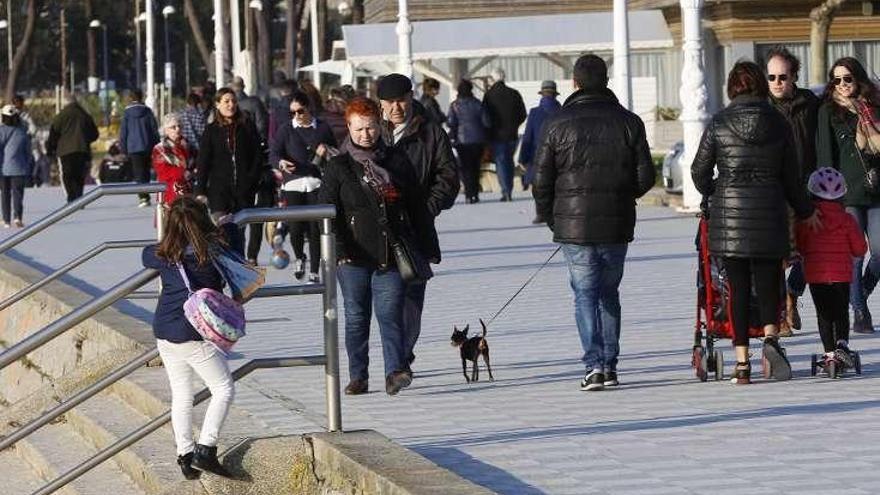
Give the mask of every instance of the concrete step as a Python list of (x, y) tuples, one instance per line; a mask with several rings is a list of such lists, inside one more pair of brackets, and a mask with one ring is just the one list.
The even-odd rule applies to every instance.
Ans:
[(3, 480), (3, 493), (9, 495), (28, 495), (45, 484), (45, 480), (39, 477), (26, 462), (15, 453), (14, 449), (8, 449), (0, 453), (0, 480)]
[[(149, 435), (124, 451), (118, 454), (111, 460), (148, 494), (159, 494), (168, 486), (182, 479), (176, 460), (176, 451), (171, 427), (168, 425)], [(67, 413), (66, 417), (69, 425), (95, 448), (102, 449), (114, 443), (124, 436), (144, 425), (152, 419), (129, 405), (120, 398), (112, 394), (99, 394)]]
[[(48, 481), (58, 476), (95, 453), (97, 449), (77, 433), (65, 420), (45, 426), (17, 444), (14, 448), (16, 453), (42, 478)], [(111, 494), (140, 495), (146, 493), (111, 461), (107, 461), (72, 482), (67, 487), (55, 493), (67, 495), (106, 495)]]

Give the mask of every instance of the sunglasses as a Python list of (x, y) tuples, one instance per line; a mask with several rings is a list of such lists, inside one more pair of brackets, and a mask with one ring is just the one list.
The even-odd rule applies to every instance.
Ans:
[(831, 81), (834, 86), (840, 85), (842, 81), (843, 82), (847, 84), (851, 84), (854, 82), (854, 78), (850, 75), (839, 77), (834, 77)]
[(779, 82), (786, 82), (789, 78), (790, 77), (786, 74), (782, 74), (778, 75), (774, 74), (768, 74), (766, 79), (770, 82), (775, 82), (778, 78)]
[(293, 115), (304, 115), (309, 112), (308, 111), (307, 109), (300, 109), (296, 110), (291, 110), (290, 114)]

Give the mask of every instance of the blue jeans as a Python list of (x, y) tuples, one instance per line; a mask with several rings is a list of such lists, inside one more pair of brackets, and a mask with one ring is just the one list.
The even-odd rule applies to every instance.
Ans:
[[(855, 218), (861, 230), (867, 235), (870, 252), (870, 257), (865, 275), (870, 274), (874, 277), (880, 276), (880, 232), (880, 206), (873, 206), (869, 207), (847, 207), (846, 211)], [(853, 310), (862, 311), (867, 310), (867, 302), (863, 294), (862, 282), (863, 266), (863, 258), (854, 258), (853, 271), (853, 276), (850, 286), (850, 303)]]
[(618, 288), (623, 276), (624, 266), (628, 245), (624, 244), (603, 244), (583, 245), (561, 244), (567, 262), (570, 274), (570, 282), (575, 298), (575, 317), (582, 346), (584, 351), (583, 362), (587, 369), (601, 369), (607, 371), (615, 371), (618, 362), (621, 313)]
[(514, 168), (514, 160), (513, 156), (517, 145), (517, 139), (510, 141), (498, 141), (492, 142), (492, 149), (498, 181), (501, 189), (502, 195), (510, 196), (513, 188)]
[(426, 286), (427, 282), (417, 282), (406, 285), (404, 302), (403, 317), (404, 354), (406, 369), (410, 370), (410, 366), (415, 359), (414, 349), (420, 334), (422, 313), (424, 305)]
[(348, 264), (343, 264), (338, 267), (337, 273), (344, 301), (345, 327), (345, 345), (349, 360), (349, 378), (367, 380), (369, 359), (368, 349), (372, 309), (375, 309), (382, 343), (385, 377), (393, 372), (405, 369), (403, 329), (403, 306), (405, 285), (397, 270), (382, 271)]

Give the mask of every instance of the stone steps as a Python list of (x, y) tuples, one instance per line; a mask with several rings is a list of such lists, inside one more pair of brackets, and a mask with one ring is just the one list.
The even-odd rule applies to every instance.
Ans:
[(3, 493), (10, 495), (29, 494), (43, 485), (45, 481), (39, 477), (25, 461), (15, 453), (13, 449), (9, 449), (4, 451), (0, 452), (0, 477), (3, 481)]

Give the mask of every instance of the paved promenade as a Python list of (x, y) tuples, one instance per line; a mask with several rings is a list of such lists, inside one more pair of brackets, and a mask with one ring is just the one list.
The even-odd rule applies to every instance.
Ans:
[[(429, 286), (413, 386), (394, 398), (385, 395), (377, 327), (371, 342), (371, 394), (343, 399), (343, 424), (346, 429), (372, 428), (472, 481), (504, 494), (761, 494), (880, 493), (880, 336), (855, 336), (851, 346), (861, 351), (865, 375), (836, 381), (809, 376), (809, 354), (820, 350), (812, 303), (803, 299), (804, 330), (786, 342), (796, 375), (790, 383), (758, 381), (752, 386), (736, 387), (727, 382), (698, 383), (689, 367), (695, 306), (695, 219), (664, 208), (640, 207), (636, 239), (630, 248), (622, 289), (623, 322), (619, 388), (596, 393), (578, 391), (583, 372), (566, 271), (560, 254), (489, 329), (495, 383), (465, 384), (457, 351), (448, 344), (453, 324), (479, 328), (478, 317), (489, 318), (554, 250), (548, 229), (530, 225), (534, 206), (526, 195), (511, 203), (499, 203), (489, 195), (478, 205), (459, 204), (438, 219), (444, 258)], [(260, 371), (241, 382), (235, 404), (255, 417), (255, 434), (314, 431), (324, 424), (323, 377), (319, 368)], [(47, 269), (59, 265), (103, 240), (153, 237), (152, 210), (136, 209), (134, 198), (106, 198), (19, 247), (12, 256)], [(236, 349), (236, 363), (247, 358), (321, 352), (320, 296), (253, 301), (248, 305), (249, 335)], [(68, 281), (96, 293), (139, 269), (139, 253), (129, 250), (108, 253), (72, 273)], [(26, 192), (26, 223), (62, 204), (60, 189)], [(130, 313), (148, 320), (154, 301), (122, 304)], [(292, 272), (270, 269), (270, 283), (292, 280)], [(733, 367), (732, 352), (724, 341), (727, 370)], [(753, 363), (757, 368), (760, 349), (755, 341)], [(880, 318), (876, 296), (871, 307)], [(265, 247), (260, 262), (268, 261)]]

